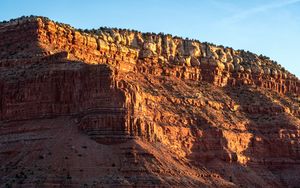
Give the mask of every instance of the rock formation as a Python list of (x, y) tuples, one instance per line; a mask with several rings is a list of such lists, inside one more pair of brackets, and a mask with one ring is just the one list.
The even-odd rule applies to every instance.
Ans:
[(43, 17), (24, 17), (0, 24), (0, 170), (0, 185), (10, 187), (20, 186), (27, 187), (37, 186), (48, 187), (60, 186), (67, 187), (237, 187), (296, 187), (300, 185), (300, 80), (276, 63), (264, 56), (193, 40), (189, 40), (162, 34), (143, 33), (135, 31), (101, 28), (103, 29), (82, 31), (65, 24), (57, 23)]

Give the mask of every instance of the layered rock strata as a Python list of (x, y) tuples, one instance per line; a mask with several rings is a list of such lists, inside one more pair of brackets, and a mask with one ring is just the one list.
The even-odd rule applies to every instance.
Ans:
[[(93, 151), (103, 152), (115, 158), (111, 169), (101, 163), (103, 156), (98, 163), (101, 168), (113, 170), (120, 169), (112, 174), (118, 174), (119, 180), (107, 181), (115, 178), (105, 176), (101, 170), (88, 171), (85, 177), (70, 167), (66, 167), (74, 177), (73, 181), (59, 181), (59, 185), (79, 186), (81, 177), (90, 184), (101, 179), (100, 184), (108, 186), (128, 186), (197, 187), (201, 186), (222, 187), (291, 187), (299, 185), (300, 144), (300, 80), (277, 64), (266, 57), (243, 51), (191, 40), (186, 40), (168, 35), (159, 35), (134, 31), (113, 29), (102, 29), (83, 32), (65, 24), (56, 23), (43, 17), (27, 17), (0, 24), (0, 113), (2, 141), (1, 164), (7, 168), (4, 158), (29, 151), (19, 149), (23, 142), (16, 139), (16, 146), (11, 145), (12, 137), (27, 136), (29, 140), (39, 136), (31, 133), (37, 131), (45, 135), (45, 144), (54, 143), (50, 138), (55, 129), (64, 129), (72, 139), (84, 137), (95, 148), (86, 154), (93, 155)], [(11, 177), (19, 170), (8, 168), (8, 174), (0, 182), (14, 184)], [(55, 185), (56, 178), (45, 178), (41, 184)], [(32, 179), (23, 179), (29, 186), (34, 184)], [(45, 125), (53, 119), (53, 127)], [(48, 146), (52, 148), (61, 155), (59, 148)], [(108, 148), (112, 148), (119, 152), (112, 153)], [(93, 163), (91, 157), (86, 157), (89, 163)], [(60, 159), (50, 160), (53, 165)], [(100, 173), (101, 177), (90, 178)], [(23, 160), (18, 166), (26, 164)], [(53, 176), (58, 175), (54, 170)]]

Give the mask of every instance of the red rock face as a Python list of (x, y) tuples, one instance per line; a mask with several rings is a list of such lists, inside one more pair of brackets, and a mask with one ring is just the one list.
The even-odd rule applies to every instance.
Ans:
[(3, 186), (16, 186), (21, 183), (24, 187), (41, 186), (63, 186), (80, 187), (84, 186), (165, 187), (294, 187), (299, 185), (300, 173), (299, 169), (300, 157), (299, 147), (300, 141), (300, 83), (297, 78), (267, 58), (250, 53), (172, 37), (168, 35), (158, 35), (118, 30), (99, 30), (93, 33), (84, 33), (64, 24), (59, 24), (44, 18), (31, 17), (0, 24), (0, 124), (0, 161), (1, 165), (0, 182)]

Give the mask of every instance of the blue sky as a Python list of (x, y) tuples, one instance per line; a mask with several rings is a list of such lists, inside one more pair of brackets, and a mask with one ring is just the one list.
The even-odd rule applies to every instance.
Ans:
[(277, 61), (300, 78), (300, 0), (253, 0), (249, 1), (243, 0), (126, 0), (47, 0), (1, 0), (0, 5), (0, 20), (6, 20), (24, 15), (39, 15), (48, 17), (56, 21), (67, 23), (78, 28), (96, 28), (103, 26), (134, 29), (146, 32), (162, 32), (189, 38), (197, 39), (235, 48), (248, 50), (258, 54), (263, 54)]

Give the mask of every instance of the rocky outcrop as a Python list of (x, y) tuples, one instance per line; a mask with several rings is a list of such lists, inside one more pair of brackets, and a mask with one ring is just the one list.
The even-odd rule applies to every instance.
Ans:
[[(278, 187), (295, 186), (299, 185), (300, 131), (300, 83), (298, 79), (279, 65), (265, 57), (248, 52), (176, 37), (133, 31), (103, 28), (84, 32), (42, 17), (27, 17), (0, 24), (0, 133), (3, 137), (0, 146), (0, 161), (8, 172), (0, 182), (14, 184), (12, 178), (17, 169), (9, 168), (4, 159), (11, 158), (12, 162), (21, 161), (19, 166), (30, 165), (25, 161), (14, 159), (17, 153), (36, 152), (28, 149), (21, 149), (25, 142), (35, 142), (53, 149), (59, 155), (54, 159), (48, 159), (52, 165), (59, 164), (70, 148), (62, 150), (52, 145), (60, 145), (60, 137), (64, 137), (63, 141), (74, 144), (84, 142), (94, 145), (91, 150), (86, 150), (86, 163), (100, 168), (79, 166), (82, 171), (78, 172), (70, 167), (76, 163), (77, 159), (73, 158), (60, 169), (50, 170), (53, 178), (44, 178), (48, 168), (26, 180), (18, 174), (30, 187), (34, 180), (44, 177), (42, 185), (62, 185), (79, 186), (81, 178), (91, 185), (94, 181), (107, 186), (145, 186), (178, 187), (182, 186), (195, 187), (207, 186), (218, 187)], [(57, 179), (62, 169), (67, 177), (64, 181)], [(112, 157), (114, 162), (108, 168), (106, 155)], [(91, 157), (94, 153), (103, 156), (96, 160)], [(66, 170), (75, 178), (71, 182)], [(119, 177), (108, 176), (107, 171)], [(56, 129), (60, 130), (61, 134), (55, 135)], [(71, 147), (72, 152), (78, 149)], [(97, 174), (102, 176), (93, 179)]]
[[(144, 67), (142, 71), (152, 74), (162, 74), (163, 72), (150, 71), (154, 69), (172, 66), (178, 69), (176, 74), (182, 78), (193, 79), (198, 79), (210, 82), (220, 86), (233, 85), (254, 85), (274, 90), (280, 93), (284, 93), (291, 92), (299, 94), (299, 80), (292, 74), (284, 70), (280, 65), (264, 56), (259, 56), (250, 52), (238, 51), (232, 49), (201, 42), (173, 37), (170, 35), (158, 35), (134, 31), (111, 29), (106, 29), (92, 30), (85, 33), (75, 29), (70, 26), (53, 22), (45, 18), (35, 17), (28, 17), (30, 18), (19, 19), (12, 22), (1, 24), (1, 36), (2, 38), (0, 46), (4, 49), (1, 56), (3, 64), (10, 59), (23, 59), (27, 56), (32, 59), (37, 56), (50, 55), (60, 52), (68, 52), (69, 57), (84, 61), (90, 64), (99, 64), (106, 63), (130, 71), (134, 70), (135, 65)], [(197, 69), (197, 75), (188, 72), (192, 68)], [(21, 44), (17, 43), (24, 38), (28, 40)], [(15, 37), (14, 33), (23, 33), (19, 35)], [(40, 46), (45, 48), (38, 48)]]

